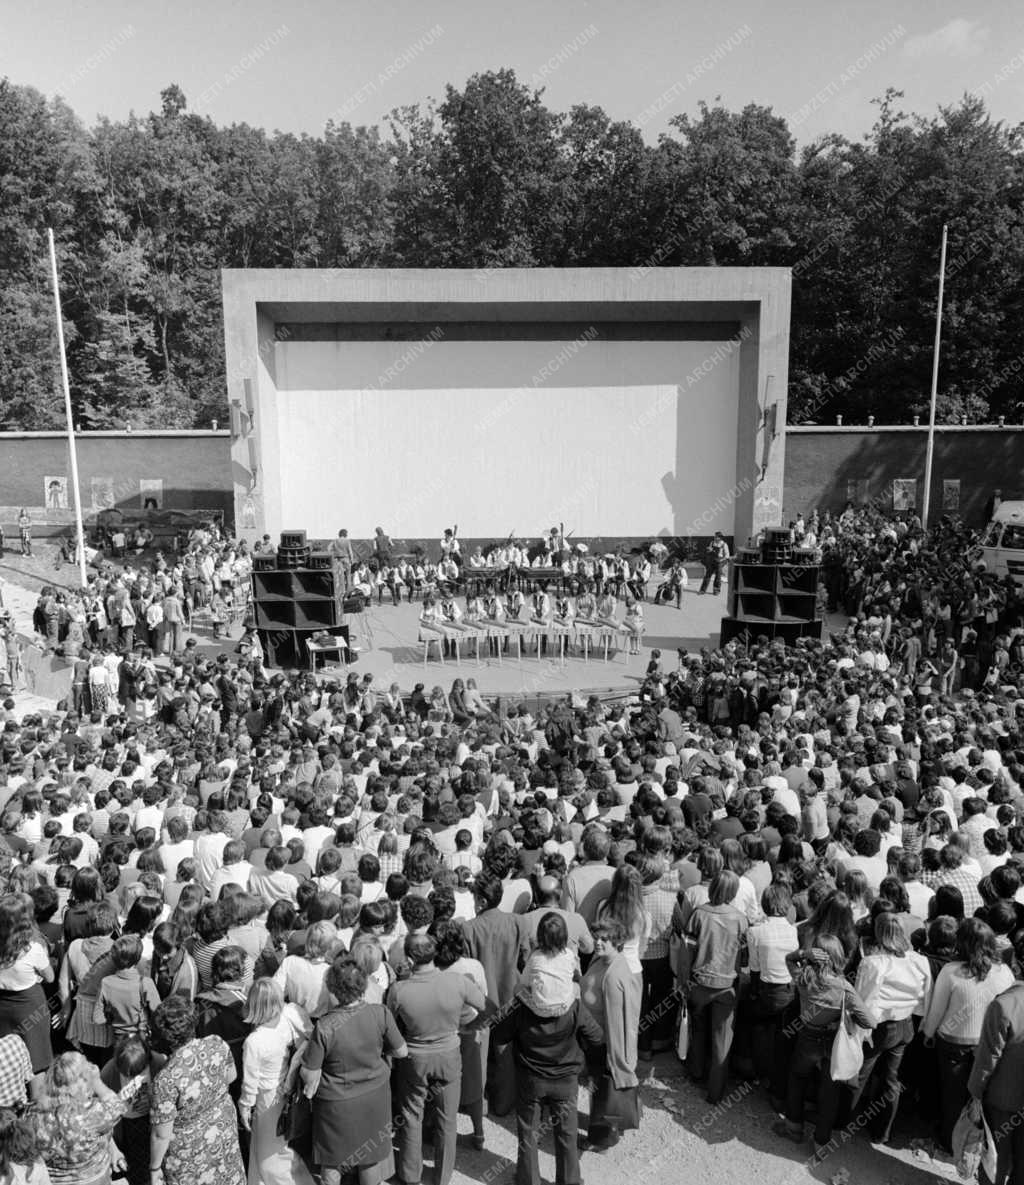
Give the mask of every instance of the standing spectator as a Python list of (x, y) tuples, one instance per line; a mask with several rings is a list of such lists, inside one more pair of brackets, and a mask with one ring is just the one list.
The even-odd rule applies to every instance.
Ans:
[(45, 942), (35, 929), (32, 898), (26, 895), (10, 893), (0, 898), (0, 1037), (16, 1032), (21, 1036), (29, 1050), (34, 1073), (40, 1073), (48, 1069), (52, 1060), (50, 1033), (50, 1013), (41, 984), (52, 983), (55, 979)]
[(312, 1179), (303, 1161), (277, 1130), (284, 1100), (290, 1092), (299, 1062), (293, 1063), (293, 1054), (304, 1049), (310, 1030), (309, 1019), (301, 1009), (285, 1003), (282, 992), (272, 979), (264, 978), (253, 983), (248, 995), (245, 1022), (252, 1027), (243, 1047), (243, 1080), (238, 1110), (243, 1128), (252, 1132), (249, 1158), (249, 1185), (312, 1185)]
[(800, 1006), (798, 1031), (789, 1069), (784, 1120), (772, 1127), (776, 1133), (797, 1143), (804, 1141), (804, 1106), (810, 1082), (817, 1071), (818, 1082), (817, 1111), (813, 1140), (817, 1156), (827, 1154), (840, 1105), (840, 1085), (830, 1077), (830, 1062), (833, 1043), (844, 1013), (861, 1026), (870, 1030), (873, 1022), (858, 994), (842, 974), (847, 960), (845, 950), (837, 938), (823, 935), (813, 948), (796, 950), (787, 955), (787, 963), (796, 983)]
[(738, 889), (739, 878), (733, 871), (723, 870), (710, 884), (708, 902), (695, 908), (686, 928), (686, 940), (691, 953), (688, 972), (682, 984), (687, 994), (691, 1028), (687, 1070), (694, 1082), (707, 1082), (707, 1100), (716, 1105), (725, 1093), (737, 1000), (736, 982), (748, 927), (747, 918), (733, 905)]
[(409, 1051), (391, 1012), (381, 1005), (365, 1003), (367, 977), (352, 959), (340, 957), (330, 967), (326, 981), (332, 1007), (317, 1021), (303, 1060), (302, 1074), (305, 1094), (312, 1099), (313, 1161), (319, 1166), (322, 1185), (340, 1185), (344, 1175), (356, 1171), (359, 1185), (377, 1185), (393, 1176), (391, 1070), (387, 1058), (406, 1059)]
[(91, 1064), (78, 1052), (60, 1054), (47, 1073), (40, 1094), (34, 1120), (41, 1153), (54, 1185), (90, 1185), (109, 1180), (112, 1167), (122, 1167), (123, 1156), (117, 1155), (118, 1165), (111, 1166), (111, 1132), (144, 1082), (141, 1074), (116, 1094), (102, 1082), (99, 1068)]
[[(603, 1032), (580, 1001), (571, 982), (556, 982), (560, 995), (548, 994), (541, 1014), (528, 1001), (509, 1011), (496, 1027), (496, 1040), (512, 1044), (516, 1066), (517, 1106), (517, 1159), (516, 1180), (519, 1185), (541, 1185), (538, 1151), (540, 1132), (549, 1126), (554, 1136), (556, 1181), (579, 1182), (579, 1164), (577, 1104), (580, 1074), (585, 1065), (581, 1041), (593, 1048), (603, 1043)], [(564, 938), (565, 924), (557, 914), (548, 914), (561, 929)]]
[(642, 981), (631, 969), (623, 951), (626, 940), (625, 928), (616, 920), (596, 923), (593, 928), (594, 956), (582, 980), (580, 988), (581, 1000), (603, 1032), (604, 1060), (592, 1067), (592, 1086), (587, 1143), (598, 1151), (618, 1143), (622, 1131), (639, 1126), (640, 1110), (637, 1073), (637, 1041), (642, 995)]
[(196, 1038), (194, 1005), (181, 995), (170, 995), (153, 1016), (152, 1031), (154, 1048), (169, 1058), (153, 1080), (151, 1104), (151, 1173), (162, 1174), (164, 1185), (244, 1185), (245, 1178), (239, 1146), (236, 1114), (227, 1090), (237, 1073), (227, 1045), (217, 1036)]
[[(995, 1181), (1007, 1185), (1019, 1185), (1024, 1179), (1024, 1130), (1019, 1120), (1024, 1101), (1024, 984), (1018, 979), (1011, 987), (996, 997), (987, 1007), (968, 1083), (973, 1117), (977, 1120), (983, 1112), (994, 1139), (997, 1156)], [(1024, 966), (1024, 943), (1018, 938), (1016, 952), (1018, 966)]]
[(873, 1127), (881, 1143), (888, 1143), (898, 1108), (901, 1090), (900, 1067), (915, 1032), (913, 1018), (923, 1016), (932, 987), (932, 977), (927, 959), (909, 949), (909, 942), (897, 916), (892, 913), (880, 913), (874, 917), (872, 936), (858, 970), (856, 989), (874, 1022), (870, 1045), (865, 1048), (864, 1063), (853, 1090), (851, 1114), (856, 1116), (858, 1105), (875, 1071), (880, 1071), (883, 1106), (873, 1105), (879, 1117)]
[(968, 1099), (968, 1086), (986, 1009), (994, 998), (1013, 985), (1013, 973), (999, 958), (994, 933), (983, 921), (966, 917), (957, 929), (957, 958), (941, 969), (935, 980), (932, 996), (921, 1030), (926, 1046), (937, 1044), (941, 1117), (939, 1132), (940, 1146), (951, 1153), (953, 1127)]
[[(464, 928), (469, 956), (482, 964), (487, 980), (487, 996), (500, 1011), (512, 1003), (517, 991), (519, 966), (527, 954), (523, 923), (520, 915), (506, 913), (499, 908), (503, 891), (502, 881), (485, 871), (475, 880), (473, 888), (477, 911), (476, 916), (465, 923)], [(514, 1084), (511, 1049), (489, 1039), (489, 1033), (485, 1030), (486, 1051), (483, 1055), (487, 1060), (487, 1092), (492, 1113), (499, 1116), (509, 1113), (514, 1103)]]
[(398, 1137), (398, 1174), (403, 1182), (419, 1182), (422, 1175), (422, 1127), (428, 1092), (436, 1112), (434, 1140), (436, 1185), (448, 1185), (454, 1168), (461, 1075), (459, 1029), (485, 1008), (485, 996), (469, 977), (437, 970), (434, 964), (436, 945), (430, 935), (410, 935), (405, 942), (405, 952), (413, 970), (408, 979), (394, 983), (386, 1000), (408, 1045), (408, 1055), (397, 1068), (395, 1109), (402, 1122)]

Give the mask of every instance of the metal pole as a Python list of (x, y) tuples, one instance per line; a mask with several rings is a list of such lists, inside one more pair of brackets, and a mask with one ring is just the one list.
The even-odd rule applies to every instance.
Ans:
[(82, 588), (87, 586), (85, 545), (76, 448), (68, 371), (66, 356), (53, 229), (47, 229), (54, 298), (60, 361), (67, 425), (71, 475), (75, 507), (77, 548)]
[(947, 225), (943, 223), (941, 243), (939, 284), (937, 304), (929, 419), (925, 467), (922, 513), (922, 527), (927, 531), (930, 505), (931, 483), (933, 462), (937, 393), (939, 368), (944, 288), (944, 279), (947, 245)]

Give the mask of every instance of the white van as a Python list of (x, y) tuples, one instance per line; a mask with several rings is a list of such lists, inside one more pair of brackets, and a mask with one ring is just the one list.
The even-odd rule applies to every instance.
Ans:
[(1024, 501), (1005, 501), (995, 510), (993, 518), (984, 531), (976, 557), (984, 562), (988, 571), (994, 573), (1001, 578), (1010, 574), (1018, 584), (1024, 585)]

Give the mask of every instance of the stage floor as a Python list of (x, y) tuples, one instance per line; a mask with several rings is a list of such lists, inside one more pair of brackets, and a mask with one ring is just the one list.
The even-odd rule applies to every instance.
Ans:
[[(352, 639), (363, 650), (352, 670), (371, 674), (380, 689), (396, 681), (404, 692), (420, 681), (428, 687), (441, 684), (448, 691), (454, 678), (474, 678), (483, 694), (541, 695), (574, 690), (635, 689), (641, 682), (653, 649), (661, 649), (663, 671), (673, 671), (678, 664), (676, 652), (680, 646), (689, 652), (717, 644), (721, 620), (727, 609), (727, 593), (698, 595), (694, 587), (684, 592), (681, 609), (644, 602), (646, 630), (639, 655), (630, 655), (620, 649), (613, 652), (607, 662), (599, 651), (588, 660), (569, 653), (563, 662), (549, 647), (549, 654), (538, 658), (533, 648), (518, 661), (514, 649), (499, 662), (482, 647), (479, 667), (472, 647), (463, 645), (461, 659), (446, 658), (443, 664), (438, 660), (436, 647), (431, 647), (431, 659), (424, 667), (422, 643), (418, 642), (420, 601), (393, 606), (387, 597), (381, 606), (374, 604), (362, 615), (348, 615)], [(345, 668), (330, 663), (322, 672), (326, 679), (337, 679)]]

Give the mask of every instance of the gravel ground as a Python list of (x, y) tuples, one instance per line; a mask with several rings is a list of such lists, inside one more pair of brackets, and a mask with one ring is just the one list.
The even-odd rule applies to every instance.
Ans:
[[(777, 1118), (763, 1089), (736, 1081), (723, 1101), (713, 1108), (706, 1103), (703, 1091), (688, 1082), (677, 1059), (668, 1053), (641, 1067), (644, 1114), (640, 1130), (625, 1134), (617, 1146), (603, 1153), (585, 1152), (581, 1159), (581, 1176), (586, 1185), (720, 1185), (804, 1185), (813, 1181), (838, 1185), (925, 1185), (958, 1180), (952, 1165), (913, 1153), (907, 1145), (883, 1149), (871, 1144), (863, 1133), (836, 1131), (835, 1148), (822, 1162), (815, 1161), (811, 1142), (798, 1146), (775, 1135), (770, 1128)], [(475, 1152), (460, 1140), (455, 1177), (456, 1184), (514, 1185), (516, 1148), (514, 1114), (498, 1120), (486, 1119), (487, 1151)], [(548, 1136), (542, 1143), (541, 1174), (545, 1182), (554, 1182), (553, 1142)], [(469, 1131), (468, 1119), (460, 1116), (460, 1133)], [(585, 1091), (581, 1091), (580, 1110), (586, 1112)]]

